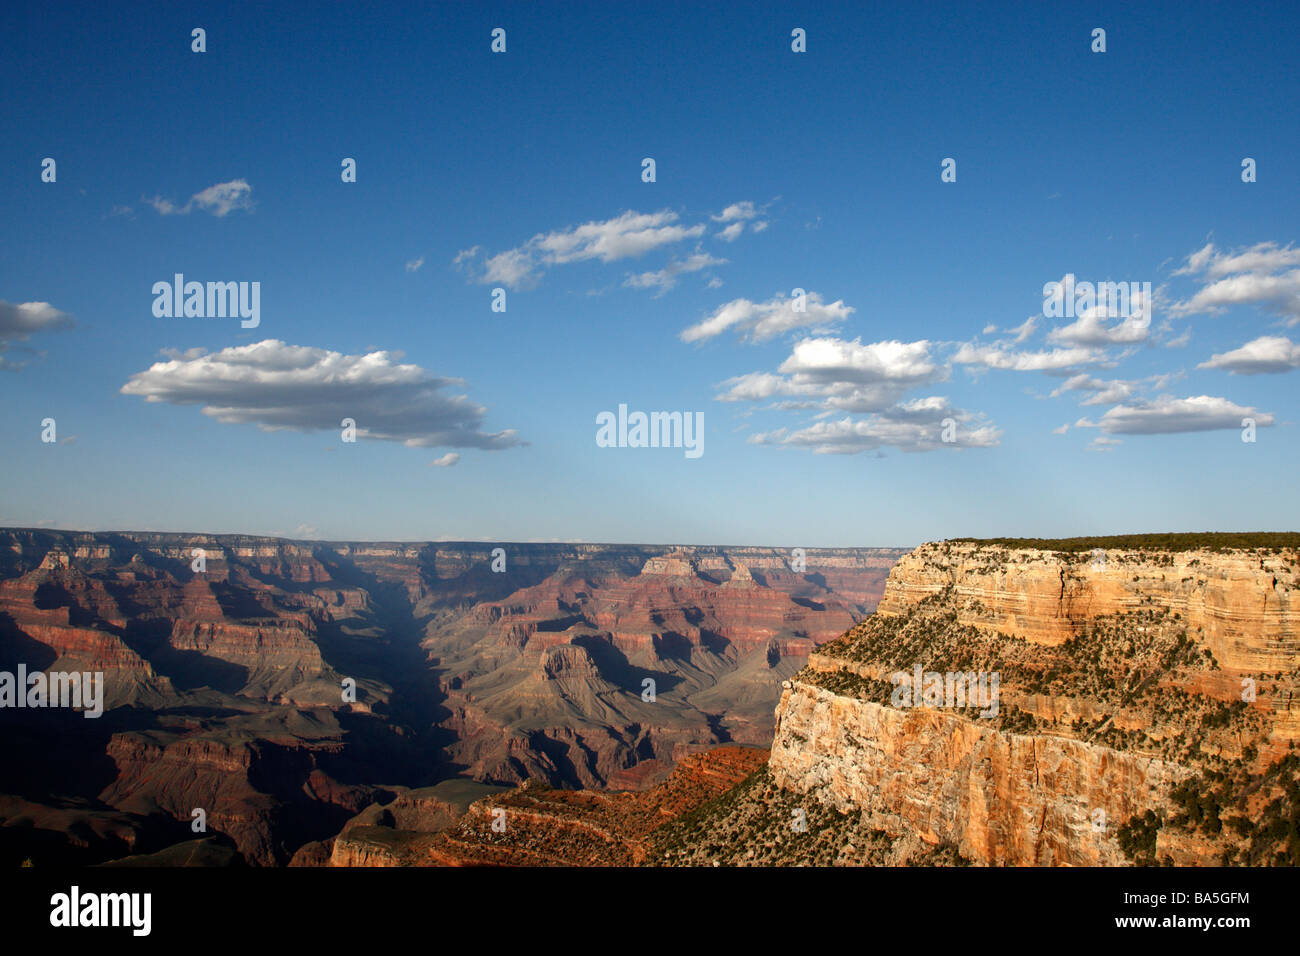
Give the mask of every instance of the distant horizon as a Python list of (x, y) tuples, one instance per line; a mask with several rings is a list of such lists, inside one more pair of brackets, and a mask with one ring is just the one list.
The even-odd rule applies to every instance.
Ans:
[(858, 550), (911, 551), (928, 544), (966, 542), (996, 544), (1007, 540), (1053, 542), (1139, 538), (1144, 537), (1285, 536), (1294, 535), (1300, 538), (1300, 532), (1288, 530), (1174, 531), (1144, 531), (1056, 536), (1013, 535), (984, 537), (957, 535), (902, 545), (877, 544), (845, 545), (688, 542), (553, 540), (535, 540), (504, 538), (396, 538), (378, 539), (296, 538), (282, 535), (246, 532), (179, 531), (144, 529), (79, 529), (0, 525), (0, 533), (17, 532), (74, 535), (147, 535), (220, 538), (258, 538), (298, 544), (321, 545), (345, 544), (350, 545), (420, 545), (536, 545), (647, 548), (761, 548), (775, 550), (798, 548), (821, 551)]

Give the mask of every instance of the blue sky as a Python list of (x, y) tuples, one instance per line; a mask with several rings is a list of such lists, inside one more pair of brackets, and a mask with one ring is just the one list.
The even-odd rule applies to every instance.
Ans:
[[(953, 535), (1060, 535), (1182, 530), (1295, 529), (1300, 318), (1300, 143), (1295, 4), (899, 6), (755, 4), (678, 6), (534, 4), (234, 7), (23, 4), (1, 13), (0, 368), (0, 525), (232, 532), (338, 539), (492, 539), (841, 546), (906, 545)], [(243, 329), (238, 318), (155, 317), (153, 285), (178, 273), (190, 280), (260, 282), (260, 325)], [(597, 446), (596, 415), (618, 409), (704, 413), (704, 451)], [(1046, 318), (1042, 286), (1071, 274), (1080, 281), (1151, 282), (1150, 317)], [(339, 409), (355, 409), (360, 441), (342, 442)], [(356, 158), (357, 182), (341, 182), (342, 158)], [(506, 29), (506, 53), (490, 52), (493, 28)], [(206, 53), (191, 52), (192, 28), (206, 29)], [(1256, 419), (1256, 442), (1242, 442), (1241, 417)], [(44, 418), (55, 418), (58, 442), (40, 441)], [(793, 28), (806, 30), (807, 53), (791, 51)], [(1093, 28), (1106, 29), (1106, 52), (1091, 52)], [(1257, 182), (1242, 182), (1242, 158), (1255, 159)], [(957, 182), (940, 182), (946, 157), (956, 159)], [(506, 289), (506, 312), (491, 311), (492, 289)], [(656, 182), (642, 182), (642, 158), (655, 158)], [(808, 293), (806, 313), (790, 308), (794, 288)], [(42, 182), (43, 158), (56, 160), (56, 182)]]

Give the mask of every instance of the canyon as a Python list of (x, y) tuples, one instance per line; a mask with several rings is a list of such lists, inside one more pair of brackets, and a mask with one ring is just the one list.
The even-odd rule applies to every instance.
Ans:
[[(1295, 747), (1300, 661), (1294, 602), (1300, 570), (1299, 536), (1250, 536), (1243, 547), (1232, 536), (1185, 535), (1163, 544), (1115, 538), (1101, 554), (1066, 541), (1011, 547), (999, 542), (949, 541), (923, 545), (897, 562), (877, 612), (817, 649), (783, 686), (770, 751), (753, 750), (745, 779), (660, 819), (648, 833), (635, 813), (610, 819), (597, 793), (540, 794), (525, 788), (480, 799), (458, 823), (431, 834), (400, 865), (606, 863), (653, 865), (1297, 865), (1300, 861), (1300, 756)], [(895, 691), (918, 666), (928, 671), (1000, 675), (996, 714), (963, 707), (898, 706)], [(677, 771), (687, 779), (707, 774), (711, 753)], [(593, 800), (601, 807), (599, 830), (586, 829)], [(377, 839), (371, 832), (340, 837), (344, 841)], [(496, 813), (501, 825), (496, 832), (484, 824)], [(664, 784), (641, 800), (661, 799)]]
[[(17, 531), (0, 554), (0, 662), (105, 672), (107, 712), (91, 722), (74, 713), (5, 711), (0, 850), (16, 859), (146, 865), (434, 866), (1293, 865), (1300, 863), (1300, 616), (1300, 535), (1189, 534), (1053, 540), (943, 540), (912, 549), (807, 550), (805, 567), (780, 548), (506, 544), (508, 573), (493, 573), (492, 544), (328, 544), (211, 536), (93, 535)], [(929, 693), (946, 675), (996, 693), (996, 704)], [(196, 547), (206, 549), (207, 572), (188, 570)], [(206, 835), (189, 826), (195, 808), (205, 810)]]
[[(358, 815), (377, 814), (374, 824), (449, 823), (470, 807), (465, 798), (522, 783), (568, 789), (645, 790), (666, 782), (679, 762), (720, 746), (769, 744), (782, 682), (795, 674), (818, 644), (832, 640), (873, 610), (898, 549), (791, 549), (744, 547), (454, 543), (327, 543), (236, 535), (82, 532), (0, 529), (0, 667), (103, 673), (105, 714), (89, 721), (73, 710), (0, 710), (0, 852), (10, 864), (183, 862), (204, 864), (307, 865), (328, 860), (333, 839)], [(507, 572), (494, 572), (493, 549), (505, 551)]]

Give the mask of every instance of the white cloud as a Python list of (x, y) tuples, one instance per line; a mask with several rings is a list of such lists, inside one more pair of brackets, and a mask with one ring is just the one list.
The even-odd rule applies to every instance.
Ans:
[(720, 214), (710, 217), (715, 221), (724, 223), (749, 220), (754, 218), (760, 213), (753, 201), (743, 201), (727, 206)]
[(866, 383), (878, 381), (902, 381), (914, 384), (933, 381), (943, 377), (941, 368), (930, 358), (928, 341), (903, 342), (890, 340), (862, 345), (859, 339), (848, 341), (832, 338), (803, 339), (795, 345), (791, 355), (780, 367), (781, 372), (819, 382), (839, 382)]
[(455, 452), (450, 452), (442, 456), (429, 462), (429, 466), (442, 467), (450, 467), (455, 465), (460, 459), (460, 454)]
[(1211, 242), (1188, 257), (1187, 265), (1175, 271), (1174, 275), (1197, 274), (1203, 272), (1214, 278), (1241, 272), (1274, 272), (1281, 269), (1300, 266), (1300, 249), (1292, 246), (1280, 247), (1276, 242), (1261, 242), (1242, 251), (1230, 254), (1220, 253)]
[(1035, 316), (1030, 316), (1019, 326), (1006, 330), (1010, 333), (1015, 333), (1014, 343), (1019, 344), (1023, 342), (1031, 336), (1036, 329), (1038, 318)]
[(1259, 412), (1252, 407), (1239, 406), (1225, 398), (1202, 396), (1183, 398), (1162, 397), (1155, 400), (1136, 402), (1131, 405), (1120, 405), (1110, 409), (1101, 418), (1097, 425), (1104, 431), (1112, 434), (1158, 434), (1191, 432), (1224, 429), (1241, 429), (1243, 418), (1252, 418), (1259, 427), (1271, 426), (1275, 420), (1272, 414)]
[(355, 419), (358, 437), (402, 442), (409, 447), (467, 447), (500, 449), (522, 444), (514, 429), (489, 434), (478, 430), (487, 409), (462, 395), (446, 393), (446, 387), (464, 385), (461, 379), (437, 377), (417, 365), (394, 363), (386, 350), (354, 356), (312, 347), (288, 345), (278, 340), (267, 340), (210, 353), (189, 349), (130, 377), (120, 393), (176, 405), (203, 405), (202, 413), (226, 424), (256, 424), (264, 431), (292, 430), (305, 432), (339, 430), (343, 418)]
[(1072, 324), (1051, 330), (1046, 338), (1049, 343), (1082, 346), (1102, 346), (1143, 342), (1148, 338), (1152, 315), (1152, 304), (1141, 290), (1135, 290), (1129, 303), (1129, 314), (1112, 326), (1102, 320), (1118, 317), (1117, 311), (1111, 308), (1110, 303), (1099, 304), (1083, 311)]
[(1255, 339), (1234, 350), (1212, 356), (1210, 360), (1200, 364), (1198, 368), (1224, 369), (1234, 374), (1284, 373), (1300, 367), (1300, 345), (1282, 336), (1264, 336)]
[(1070, 425), (1067, 423), (1053, 429), (1051, 433), (1061, 435), (1065, 434), (1069, 431)]
[(223, 183), (216, 184), (194, 194), (184, 206), (178, 206), (169, 200), (156, 196), (152, 198), (142, 197), (142, 201), (146, 202), (162, 215), (186, 215), (196, 208), (206, 211), (217, 217), (223, 217), (234, 210), (251, 210), (254, 205), (250, 196), (252, 188), (246, 180), (239, 179)]
[(414, 272), (419, 270), (425, 262), (424, 257), (421, 256), (416, 259), (407, 261), (405, 264), (405, 270), (408, 272)]
[(865, 412), (882, 412), (913, 388), (947, 379), (947, 367), (934, 361), (929, 352), (930, 342), (923, 340), (909, 343), (886, 341), (864, 345), (857, 339), (850, 342), (833, 337), (800, 340), (778, 370), (781, 374), (755, 372), (733, 378), (721, 383), (727, 389), (717, 396), (717, 400), (727, 402), (763, 400), (778, 396), (787, 396), (797, 400), (784, 402), (782, 407)]
[(981, 422), (974, 427), (957, 426), (954, 442), (944, 442), (942, 420), (908, 421), (885, 415), (877, 415), (864, 419), (844, 418), (838, 421), (819, 422), (799, 430), (780, 429), (750, 436), (749, 443), (810, 448), (817, 454), (854, 454), (886, 447), (892, 447), (908, 452), (930, 451), (943, 448), (992, 447), (999, 444), (1001, 432), (991, 425)]
[(657, 248), (701, 236), (706, 225), (683, 226), (678, 224), (678, 215), (670, 210), (646, 214), (629, 211), (606, 221), (594, 221), (566, 229), (536, 235), (521, 246), (487, 257), (479, 268), (477, 261), (481, 253), (478, 246), (460, 252), (453, 260), (454, 264), (469, 271), (474, 280), (483, 283), (498, 283), (514, 289), (534, 284), (545, 269), (557, 265), (595, 259), (605, 263), (640, 256)]
[(818, 293), (810, 292), (806, 294), (805, 311), (799, 312), (794, 309), (795, 300), (780, 294), (765, 302), (759, 303), (743, 298), (733, 300), (717, 308), (706, 318), (682, 331), (678, 337), (684, 342), (694, 342), (714, 337), (731, 328), (743, 341), (754, 343), (769, 340), (789, 331), (802, 328), (821, 330), (843, 321), (856, 310), (839, 300), (826, 305)]
[(0, 340), (11, 339), (25, 339), (30, 333), (71, 327), (74, 323), (70, 315), (55, 308), (48, 302), (29, 302), (15, 304), (0, 300)]
[(763, 232), (770, 224), (765, 220), (755, 220), (766, 210), (767, 206), (759, 207), (752, 201), (744, 201), (727, 206), (720, 214), (711, 216), (712, 221), (729, 224), (714, 234), (715, 238), (728, 242), (733, 242), (742, 234), (748, 222), (751, 233)]
[(929, 341), (903, 342), (892, 340), (866, 344), (834, 338), (809, 338), (798, 342), (776, 373), (754, 372), (727, 380), (716, 400), (727, 402), (756, 401), (784, 398), (772, 407), (778, 410), (810, 410), (819, 418), (833, 412), (868, 413), (868, 417), (823, 421), (795, 430), (780, 428), (750, 436), (750, 443), (812, 448), (817, 453), (851, 454), (889, 446), (908, 451), (926, 451), (950, 444), (941, 441), (945, 420), (959, 424), (956, 447), (996, 445), (1001, 433), (982, 419), (953, 406), (945, 396), (928, 396), (901, 401), (907, 391), (948, 378), (949, 369), (931, 358)]
[[(27, 363), (8, 360), (4, 354), (14, 349), (14, 343), (27, 341), (32, 333), (70, 328), (76, 325), (70, 315), (55, 308), (47, 302), (10, 303), (0, 299), (0, 371), (11, 371), (21, 369)], [(16, 351), (32, 353), (31, 349), (19, 347)]]
[(1204, 247), (1188, 256), (1186, 265), (1173, 272), (1174, 276), (1195, 274), (1204, 271), (1207, 265), (1216, 253), (1213, 243), (1207, 243)]
[(623, 285), (634, 288), (658, 288), (657, 295), (661, 295), (675, 286), (678, 276), (716, 266), (726, 264), (728, 260), (714, 257), (706, 253), (698, 252), (686, 258), (671, 261), (664, 269), (632, 275), (627, 278)]
[(1096, 349), (1079, 347), (1054, 349), (1049, 351), (1021, 351), (1009, 350), (1003, 345), (978, 346), (972, 343), (962, 344), (952, 361), (961, 364), (976, 365), (994, 369), (1021, 371), (1060, 371), (1105, 360), (1105, 353)]
[(1173, 275), (1197, 275), (1204, 284), (1189, 300), (1174, 303), (1170, 308), (1171, 314), (1184, 315), (1219, 312), (1234, 305), (1254, 304), (1282, 315), (1288, 327), (1300, 324), (1300, 268), (1300, 250), (1292, 246), (1282, 247), (1273, 242), (1261, 242), (1244, 250), (1223, 254), (1211, 243), (1189, 256), (1185, 266), (1176, 271)]
[(1070, 377), (1060, 386), (1051, 392), (1051, 397), (1059, 397), (1068, 391), (1080, 391), (1090, 393), (1089, 397), (1079, 404), (1086, 406), (1091, 405), (1108, 405), (1123, 401), (1132, 396), (1136, 389), (1136, 383), (1131, 381), (1117, 380), (1103, 380), (1082, 373)]
[(1243, 274), (1222, 279), (1203, 287), (1188, 301), (1175, 304), (1172, 308), (1178, 314), (1212, 313), (1237, 304), (1259, 304), (1284, 314), (1290, 327), (1300, 322), (1300, 269), (1280, 275)]
[[(1038, 316), (1030, 316), (1019, 326), (1007, 328), (1001, 331), (1007, 334), (1015, 334), (1011, 344), (1020, 344), (1030, 337), (1036, 329)], [(981, 334), (986, 335), (991, 335), (999, 332), (999, 328), (996, 324), (990, 323), (983, 327)], [(1004, 346), (1007, 343), (999, 343)]]

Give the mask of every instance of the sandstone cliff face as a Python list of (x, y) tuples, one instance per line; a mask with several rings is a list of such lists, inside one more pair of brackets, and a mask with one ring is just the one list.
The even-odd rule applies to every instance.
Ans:
[[(1218, 863), (1259, 814), (1286, 793), (1295, 738), (1300, 670), (1295, 592), (1300, 580), (1300, 561), (1291, 550), (1109, 551), (1103, 556), (948, 542), (921, 546), (893, 569), (876, 615), (813, 654), (807, 667), (784, 685), (769, 770), (778, 788), (862, 817), (871, 829), (953, 848), (966, 860), (993, 865), (1128, 865), (1145, 832), (1147, 859), (1201, 865)], [(1000, 671), (1001, 718), (982, 720), (972, 707), (898, 706), (890, 674), (911, 671), (914, 663), (936, 671)], [(1235, 791), (1223, 784), (1202, 806), (1203, 771), (1240, 783)], [(1238, 827), (1238, 838), (1221, 829), (1220, 813)], [(1243, 696), (1243, 679), (1258, 689), (1258, 696)]]
[[(953, 843), (964, 857), (976, 862), (1015, 865), (1123, 865), (1128, 862), (1116, 842), (1116, 824), (1159, 803), (1168, 790), (1192, 774), (1189, 770), (1155, 759), (1117, 752), (1110, 748), (1054, 736), (1007, 733), (980, 727), (980, 721), (932, 710), (904, 710), (839, 695), (794, 680), (783, 691), (770, 767), (775, 783), (786, 790), (810, 796), (841, 811), (866, 811), (871, 827), (895, 835), (914, 833), (928, 844)], [(1102, 830), (1094, 829), (1094, 818), (1115, 822)]]
[(1245, 672), (1291, 670), (1300, 663), (1300, 555), (1292, 551), (1108, 551), (1070, 555), (1027, 549), (1013, 550), (961, 542), (927, 543), (902, 558), (890, 576), (877, 612), (893, 616), (925, 597), (953, 587), (961, 622), (1045, 644), (1058, 644), (1077, 634), (1084, 622), (1100, 616), (1159, 606), (1181, 615), (1191, 628), (1199, 628), (1220, 666)]

